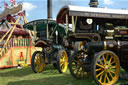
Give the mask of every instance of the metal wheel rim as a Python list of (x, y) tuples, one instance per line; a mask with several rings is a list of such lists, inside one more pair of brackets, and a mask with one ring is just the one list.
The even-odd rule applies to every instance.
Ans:
[(96, 76), (95, 76), (97, 81), (102, 85), (111, 85), (115, 83), (118, 79), (120, 71), (120, 65), (119, 61), (116, 56), (117, 55), (115, 55), (111, 53), (107, 52), (107, 53), (102, 54), (99, 56), (98, 57), (96, 60), (95, 69)]
[[(84, 63), (84, 57), (78, 54), (73, 57), (71, 65), (72, 65), (72, 71), (74, 76), (75, 74), (76, 78), (78, 78), (79, 79), (88, 77), (89, 73), (90, 72), (85, 72), (85, 68), (83, 67)], [(86, 56), (86, 54), (83, 55)], [(80, 51), (80, 53), (81, 53), (81, 52)]]
[(42, 72), (42, 71), (46, 65), (45, 62), (44, 57), (39, 56), (41, 55), (41, 53), (37, 53), (34, 60), (35, 69), (37, 72), (38, 73)]
[(68, 57), (66, 52), (64, 51), (62, 51), (60, 58), (60, 68), (62, 72), (66, 72), (66, 71), (68, 67)]

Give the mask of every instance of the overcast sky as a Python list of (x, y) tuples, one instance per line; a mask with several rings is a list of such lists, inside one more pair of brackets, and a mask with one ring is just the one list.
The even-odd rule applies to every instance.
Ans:
[[(26, 11), (26, 13), (28, 21), (30, 21), (38, 19), (46, 19), (47, 17), (47, 0), (23, 0), (25, 2), (23, 2), (24, 4), (24, 8)], [(55, 19), (57, 14), (60, 9), (61, 8), (65, 5), (71, 5), (84, 6), (88, 6), (88, 4), (90, 0), (52, 0), (53, 2), (53, 18)], [(128, 4), (128, 0), (99, 0), (99, 7), (103, 7), (116, 9), (120, 9), (124, 8), (128, 9), (128, 5), (126, 4)], [(3, 0), (0, 0), (0, 6), (3, 6), (1, 5)], [(16, 0), (18, 3), (18, 1), (22, 1), (22, 0)], [(5, 1), (9, 1), (7, 0), (5, 0)], [(0, 10), (2, 9), (1, 7)]]

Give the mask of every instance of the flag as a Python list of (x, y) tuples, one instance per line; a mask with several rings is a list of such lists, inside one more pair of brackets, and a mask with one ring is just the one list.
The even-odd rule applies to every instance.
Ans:
[(15, 0), (9, 0), (9, 2), (13, 3), (14, 4), (15, 4)]

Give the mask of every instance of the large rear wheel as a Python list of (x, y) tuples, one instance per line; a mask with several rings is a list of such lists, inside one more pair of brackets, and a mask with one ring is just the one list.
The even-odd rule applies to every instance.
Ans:
[(72, 55), (72, 56), (69, 61), (69, 69), (71, 74), (74, 78), (79, 79), (85, 78), (89, 76), (89, 72), (86, 72), (86, 67), (85, 69), (87, 58), (87, 53), (86, 55), (84, 51), (76, 51), (78, 52), (74, 52)]
[(35, 51), (32, 56), (31, 63), (32, 69), (35, 73), (39, 73), (42, 72), (46, 65), (45, 62), (45, 58), (43, 54), (41, 54), (43, 53), (39, 51)]
[(57, 66), (59, 73), (63, 73), (66, 72), (66, 71), (68, 67), (68, 59), (67, 52), (64, 50), (60, 50), (58, 51), (57, 62)]
[(92, 62), (92, 74), (95, 80), (98, 84), (99, 85), (111, 85), (115, 84), (119, 77), (120, 71), (120, 63), (118, 58), (116, 54), (111, 51), (102, 51), (98, 53), (94, 56), (94, 58)]

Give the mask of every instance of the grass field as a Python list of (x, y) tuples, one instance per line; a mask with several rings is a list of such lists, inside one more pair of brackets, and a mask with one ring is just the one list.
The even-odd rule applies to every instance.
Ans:
[[(49, 67), (48, 65), (42, 73), (39, 73), (37, 74), (33, 73), (32, 69), (31, 71), (31, 67), (27, 67), (20, 69), (15, 68), (5, 69), (0, 70), (0, 85), (97, 85), (93, 79), (92, 80), (91, 75), (89, 78), (81, 80), (78, 80), (74, 79), (70, 74), (68, 70), (65, 74), (59, 74), (59, 73), (56, 69), (55, 70), (53, 66), (49, 65)], [(124, 80), (122, 80), (120, 79), (117, 83), (116, 85), (120, 85), (121, 82), (128, 82)]]

